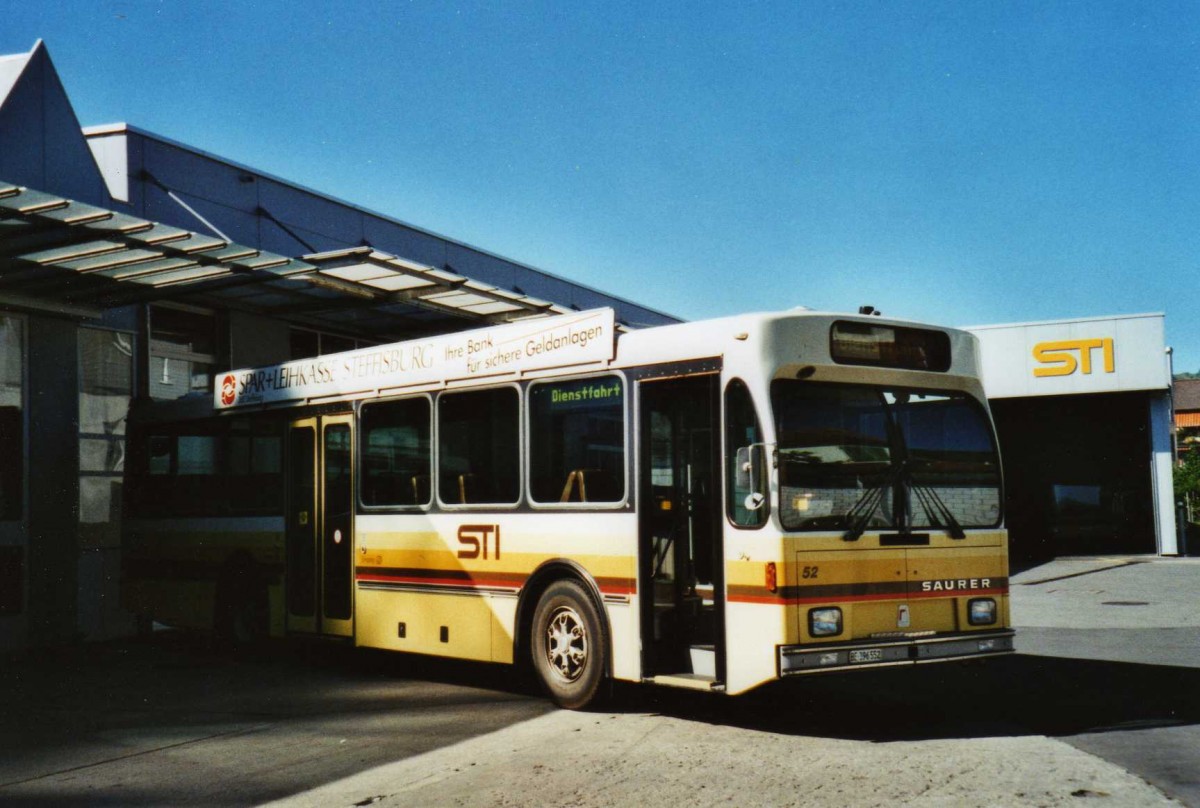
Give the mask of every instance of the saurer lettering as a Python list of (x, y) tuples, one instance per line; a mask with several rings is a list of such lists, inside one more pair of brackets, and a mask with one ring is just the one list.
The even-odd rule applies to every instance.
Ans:
[(921, 592), (957, 591), (964, 590), (987, 589), (991, 588), (991, 578), (971, 578), (969, 579), (944, 579), (921, 582)]

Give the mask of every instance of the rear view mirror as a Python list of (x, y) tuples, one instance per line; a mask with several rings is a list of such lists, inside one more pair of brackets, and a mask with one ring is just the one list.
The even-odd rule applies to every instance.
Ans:
[(736, 480), (735, 485), (740, 491), (751, 488), (752, 472), (751, 447), (742, 447), (737, 449), (736, 456)]
[(747, 526), (761, 524), (765, 519), (769, 488), (766, 463), (767, 453), (765, 444), (757, 443), (738, 448), (734, 460), (734, 475), (733, 502), (740, 502), (743, 509), (755, 516), (747, 517), (734, 516), (735, 523)]

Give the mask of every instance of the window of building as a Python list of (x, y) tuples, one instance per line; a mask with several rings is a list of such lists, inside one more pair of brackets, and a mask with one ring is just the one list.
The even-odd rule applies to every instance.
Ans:
[(290, 329), (290, 359), (294, 360), (315, 357), (320, 355), (320, 336), (317, 332), (300, 329)]
[(293, 328), (290, 332), (290, 359), (295, 360), (354, 350), (363, 347), (367, 347), (373, 343), (348, 337), (306, 329)]
[(0, 520), (16, 520), (21, 518), (23, 507), (24, 433), (23, 418), (24, 339), (23, 320), (12, 316), (0, 315)]
[(79, 518), (86, 531), (99, 531), (114, 541), (119, 533), (122, 479), (124, 472), (126, 444), (126, 420), (133, 391), (133, 336), (127, 333), (80, 327), (78, 336), (79, 364)]
[(350, 351), (355, 350), (358, 346), (357, 342), (353, 339), (324, 333), (320, 335), (321, 339), (321, 355)]
[(363, 504), (369, 506), (416, 506), (429, 504), (431, 497), (431, 411), (429, 399), (422, 397), (364, 405), (362, 411), (363, 450), (361, 492)]
[(625, 492), (625, 467), (624, 388), (622, 378), (613, 376), (536, 384), (529, 391), (529, 453), (530, 489), (533, 500), (542, 503), (615, 503), (623, 500)]
[(201, 309), (156, 305), (151, 307), (150, 320), (149, 392), (153, 399), (176, 399), (193, 392), (211, 391), (211, 377), (216, 368), (218, 344), (217, 318), (213, 313)]
[(519, 419), (519, 396), (516, 388), (498, 388), (483, 391), (443, 394), (438, 400), (438, 489), (440, 501), (447, 504), (515, 504), (519, 499), (520, 486)]

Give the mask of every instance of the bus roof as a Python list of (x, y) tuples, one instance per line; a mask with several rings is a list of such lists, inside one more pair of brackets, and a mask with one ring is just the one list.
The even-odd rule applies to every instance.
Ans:
[(531, 318), (508, 324), (297, 360), (271, 366), (228, 371), (217, 375), (213, 401), (215, 410), (292, 401), (363, 396), (383, 391), (458, 379), (479, 379), (529, 371), (605, 363), (614, 359), (616, 318), (612, 308), (603, 308), (547, 318)]
[(574, 372), (666, 362), (721, 357), (736, 345), (750, 347), (780, 323), (808, 320), (814, 324), (805, 355), (828, 355), (828, 327), (816, 324), (849, 321), (886, 327), (932, 328), (952, 335), (956, 344), (953, 373), (975, 375), (974, 350), (959, 350), (975, 340), (968, 332), (889, 318), (798, 309), (789, 311), (749, 314), (635, 330), (618, 334), (613, 309), (603, 308), (546, 318), (532, 318), (508, 324), (291, 361), (269, 366), (228, 371), (216, 375), (212, 400), (215, 411), (251, 406), (273, 406), (353, 399), (472, 380), (490, 381), (549, 371)]

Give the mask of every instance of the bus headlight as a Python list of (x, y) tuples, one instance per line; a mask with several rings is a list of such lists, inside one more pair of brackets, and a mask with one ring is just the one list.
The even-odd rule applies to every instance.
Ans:
[(834, 607), (826, 607), (810, 609), (808, 615), (809, 631), (811, 636), (817, 637), (834, 636), (842, 633), (842, 612), (840, 608)]
[(995, 623), (997, 618), (997, 612), (995, 599), (989, 598), (977, 598), (969, 601), (968, 608), (969, 613), (968, 618), (970, 625), (976, 626), (981, 625), (990, 625)]

